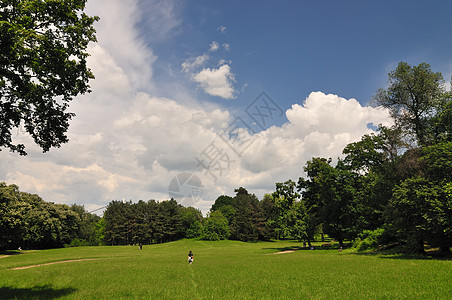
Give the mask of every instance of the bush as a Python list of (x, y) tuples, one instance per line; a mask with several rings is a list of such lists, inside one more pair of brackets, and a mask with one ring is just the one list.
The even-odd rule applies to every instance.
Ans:
[(353, 243), (353, 247), (358, 251), (365, 251), (378, 250), (382, 240), (383, 235), (385, 230), (382, 228), (378, 228), (378, 229), (371, 231), (373, 230), (364, 230)]
[(83, 239), (80, 239), (76, 238), (72, 240), (70, 244), (65, 244), (64, 247), (74, 247), (89, 246), (90, 244), (90, 243)]

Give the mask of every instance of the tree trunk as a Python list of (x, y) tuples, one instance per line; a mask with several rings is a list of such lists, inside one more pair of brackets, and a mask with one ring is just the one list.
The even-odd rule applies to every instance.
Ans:
[(450, 254), (451, 252), (450, 248), (450, 244), (445, 240), (445, 236), (440, 245), (440, 252), (444, 254)]
[(419, 253), (424, 254), (425, 254), (424, 247), (424, 242), (423, 240), (419, 240), (418, 243), (419, 246), (418, 250), (419, 248)]

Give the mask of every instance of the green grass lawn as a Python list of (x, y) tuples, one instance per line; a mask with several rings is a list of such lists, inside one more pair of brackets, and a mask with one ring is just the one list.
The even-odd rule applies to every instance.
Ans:
[[(165, 244), (146, 246), (141, 250), (136, 246), (96, 247), (85, 247), (32, 251), (0, 258), (0, 299), (50, 299), (54, 298), (83, 299), (117, 299), (122, 298), (143, 299), (331, 299), (449, 299), (452, 295), (452, 261), (427, 258), (409, 259), (403, 256), (359, 255), (347, 251), (327, 250), (298, 250), (292, 253), (273, 255), (273, 253), (292, 247), (301, 247), (300, 243), (289, 241), (246, 243), (231, 241), (210, 242), (194, 240), (182, 240)], [(14, 270), (13, 268), (73, 259), (98, 258), (90, 260), (39, 266), (33, 268)], [(186, 255), (190, 249), (195, 253), (195, 263), (188, 265)]]

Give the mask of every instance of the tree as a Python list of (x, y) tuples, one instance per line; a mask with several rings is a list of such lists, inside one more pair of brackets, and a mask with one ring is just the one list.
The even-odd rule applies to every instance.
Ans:
[(235, 206), (235, 202), (234, 198), (226, 195), (220, 195), (215, 201), (211, 208), (211, 212), (221, 209), (221, 207), (229, 205), (231, 206)]
[(439, 112), (435, 118), (435, 139), (437, 142), (444, 141), (452, 141), (452, 92), (449, 92), (449, 97), (445, 104)]
[[(344, 158), (342, 162), (345, 169), (355, 174), (356, 186), (359, 199), (362, 209), (363, 228), (369, 230), (374, 230), (383, 226), (384, 222), (383, 213), (392, 195), (392, 189), (400, 180), (404, 175), (401, 173), (407, 173), (408, 169), (412, 169), (411, 159), (412, 149), (406, 150), (406, 145), (402, 139), (400, 129), (380, 126), (378, 130), (378, 134), (367, 134), (362, 137), (360, 141), (348, 144), (343, 150)], [(399, 155), (405, 151), (405, 155), (403, 160)]]
[(0, 182), (0, 249), (17, 248), (20, 244), (20, 238), (23, 225), (23, 218), (21, 214), (20, 203), (20, 195), (19, 188), (15, 185), (7, 185), (3, 182)]
[(231, 225), (231, 239), (243, 241), (255, 241), (263, 238), (265, 234), (265, 221), (260, 207), (258, 198), (253, 194), (249, 194), (245, 188), (241, 187), (235, 190), (236, 194), (234, 198), (236, 202), (235, 208), (236, 212), (234, 219)]
[(101, 218), (99, 216), (90, 213), (86, 211), (83, 205), (72, 204), (70, 207), (71, 210), (75, 212), (79, 215), (80, 221), (77, 237), (82, 243), (90, 245), (102, 245), (102, 240), (98, 236), (97, 232), (98, 230), (97, 225)]
[(176, 240), (183, 237), (184, 233), (184, 229), (182, 227), (182, 222), (180, 216), (182, 205), (178, 204), (174, 199), (167, 201), (163, 201), (158, 203), (158, 213), (156, 217), (156, 229), (157, 237), (160, 243), (165, 242)]
[(314, 158), (309, 161), (304, 169), (309, 179), (300, 178), (299, 183), (299, 188), (302, 192), (302, 198), (305, 204), (308, 216), (307, 221), (309, 227), (314, 228), (316, 224), (322, 224), (323, 231), (333, 238), (339, 241), (340, 246), (343, 246), (344, 239), (351, 239), (356, 236), (360, 228), (362, 220), (360, 216), (362, 210), (359, 201), (356, 185), (356, 175), (347, 170), (344, 166), (343, 162), (339, 161), (336, 167), (330, 165), (331, 159), (327, 160), (323, 158)]
[(393, 197), (390, 202), (387, 211), (388, 225), (396, 234), (399, 239), (405, 246), (408, 250), (412, 250), (423, 253), (425, 240), (433, 246), (439, 246), (442, 252), (450, 252), (450, 248), (452, 244), (452, 183), (448, 183), (444, 185), (435, 184), (422, 177), (409, 178), (395, 188)]
[(119, 201), (114, 200), (109, 203), (104, 213), (105, 229), (105, 241), (107, 245), (124, 245), (128, 244), (129, 240), (129, 235), (127, 226), (131, 217), (131, 203), (127, 202)]
[(204, 222), (204, 226), (203, 226), (201, 235), (201, 239), (214, 241), (219, 240), (227, 239), (230, 234), (230, 230), (229, 225), (227, 220), (220, 211), (214, 211), (208, 215)]
[[(296, 183), (291, 180), (289, 180), (283, 183), (276, 183), (276, 189), (272, 196), (274, 206), (275, 214), (274, 218), (270, 219), (270, 224), (275, 231), (278, 238), (285, 237), (291, 234), (294, 228), (293, 227), (299, 215), (294, 210), (294, 206), (296, 202), (300, 196), (297, 192), (296, 188)], [(299, 235), (298, 231), (296, 235)]]
[(411, 67), (405, 62), (400, 62), (395, 70), (389, 73), (389, 87), (386, 89), (379, 89), (373, 100), (376, 104), (390, 109), (392, 116), (399, 127), (409, 134), (414, 134), (415, 139), (421, 146), (429, 143), (433, 136), (432, 129), (432, 118), (443, 104), (447, 97), (443, 78), (440, 72), (435, 73), (431, 71), (429, 64), (422, 63), (417, 66)]
[(278, 212), (272, 194), (265, 194), (263, 199), (259, 203), (265, 223), (263, 235), (264, 239), (268, 240), (272, 238), (277, 238), (277, 233), (276, 235), (275, 229), (277, 225), (276, 220), (277, 220)]
[(202, 213), (200, 210), (193, 207), (182, 207), (180, 217), (185, 237), (189, 238), (193, 238), (197, 237), (201, 234), (202, 224), (201, 224), (203, 217)]
[(66, 111), (70, 101), (79, 94), (90, 92), (88, 82), (94, 76), (86, 64), (87, 53), (86, 48), (90, 42), (96, 41), (94, 23), (99, 17), (89, 17), (83, 11), (87, 0), (3, 0), (0, 5), (0, 142), (0, 146), (26, 156), (25, 146), (14, 142), (12, 136), (13, 129), (24, 129), (45, 152), (52, 147), (59, 147), (68, 141), (66, 134), (70, 121), (74, 114)]
[(225, 195), (220, 195), (216, 200), (212, 206), (210, 210), (212, 212), (217, 211), (221, 211), (221, 212), (228, 220), (229, 224), (232, 224), (236, 213), (236, 202), (235, 198)]
[(441, 252), (449, 252), (452, 244), (452, 142), (443, 142), (427, 147), (423, 147), (420, 151), (420, 156), (417, 160), (417, 172), (395, 187), (392, 198), (386, 212), (388, 227), (393, 230), (398, 238), (408, 249), (423, 252), (425, 240), (433, 246), (440, 247)]

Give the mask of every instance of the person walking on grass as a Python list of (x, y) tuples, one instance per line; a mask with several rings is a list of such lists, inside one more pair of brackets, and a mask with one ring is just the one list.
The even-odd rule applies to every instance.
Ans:
[(188, 263), (191, 264), (192, 264), (192, 263), (194, 260), (192, 251), (190, 250), (188, 254)]

